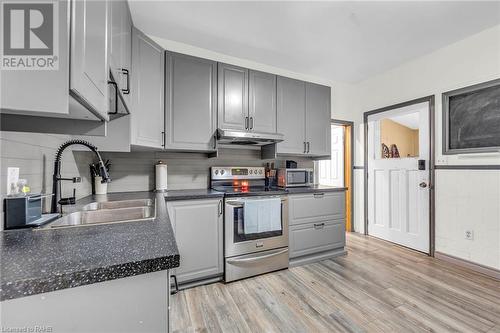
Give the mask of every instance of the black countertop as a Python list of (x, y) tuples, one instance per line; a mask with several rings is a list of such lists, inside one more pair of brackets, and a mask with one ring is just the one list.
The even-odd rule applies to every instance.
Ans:
[(0, 282), (0, 300), (10, 299), (110, 280), (179, 267), (179, 254), (166, 208), (164, 194), (155, 194), (149, 191), (90, 196), (78, 201), (76, 205), (83, 205), (90, 202), (153, 198), (156, 202), (156, 215), (154, 220), (140, 221), (43, 230), (24, 229), (0, 232), (1, 273)]
[(292, 187), (286, 188), (287, 193), (290, 194), (295, 194), (312, 193), (316, 193), (337, 192), (342, 192), (347, 190), (347, 188), (345, 187), (337, 187), (321, 185), (312, 185), (314, 186), (304, 187)]
[(212, 198), (220, 198), (224, 197), (224, 193), (220, 192), (210, 189), (195, 189), (191, 190), (173, 190), (163, 193), (166, 201), (183, 200), (205, 199)]
[[(156, 215), (153, 220), (139, 221), (42, 230), (24, 229), (0, 232), (0, 300), (5, 300), (68, 288), (178, 267), (180, 258), (177, 246), (166, 208), (166, 201), (217, 198), (224, 198), (224, 193), (208, 189), (197, 190), (176, 190), (163, 193), (141, 192), (129, 192), (90, 196), (81, 199), (70, 210), (79, 210), (83, 205), (93, 202), (139, 199), (155, 199)], [(345, 188), (321, 186), (286, 188), (288, 194), (345, 191)]]

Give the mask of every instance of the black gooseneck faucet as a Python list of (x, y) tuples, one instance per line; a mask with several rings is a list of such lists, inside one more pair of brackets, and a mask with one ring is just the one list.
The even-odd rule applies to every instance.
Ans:
[(75, 140), (70, 140), (62, 144), (58, 149), (56, 153), (54, 164), (52, 197), (51, 206), (51, 213), (58, 213), (58, 205), (63, 205), (74, 204), (76, 200), (75, 197), (75, 189), (73, 192), (73, 196), (69, 198), (61, 198), (61, 181), (66, 180), (73, 181), (74, 183), (82, 181), (80, 177), (68, 178), (61, 178), (61, 157), (64, 150), (71, 145), (81, 145), (85, 146), (95, 153), (99, 161), (100, 174), (102, 178), (102, 183), (106, 183), (111, 181), (110, 177), (99, 153), (96, 146), (84, 140), (74, 139)]

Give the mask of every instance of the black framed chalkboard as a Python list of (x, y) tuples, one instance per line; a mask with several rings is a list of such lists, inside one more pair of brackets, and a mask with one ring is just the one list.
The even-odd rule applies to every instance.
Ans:
[(500, 151), (500, 79), (444, 93), (443, 96), (443, 109), (444, 113), (443, 122), (443, 154), (449, 154), (480, 153), (487, 152), (496, 152)]

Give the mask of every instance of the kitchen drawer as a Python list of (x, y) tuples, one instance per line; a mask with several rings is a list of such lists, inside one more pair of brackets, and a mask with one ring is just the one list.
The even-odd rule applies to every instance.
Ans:
[(289, 195), (289, 225), (295, 225), (319, 221), (339, 219), (345, 218), (345, 192), (327, 192), (325, 193), (315, 193), (295, 195)]
[(293, 226), (290, 227), (289, 239), (290, 253), (289, 257), (294, 258), (302, 256), (335, 249), (345, 247), (345, 222), (344, 218), (339, 220), (330, 220)]

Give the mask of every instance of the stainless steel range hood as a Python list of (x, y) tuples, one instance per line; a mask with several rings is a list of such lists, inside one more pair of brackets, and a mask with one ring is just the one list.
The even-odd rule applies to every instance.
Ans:
[(283, 134), (275, 133), (250, 132), (239, 130), (232, 130), (218, 129), (217, 132), (218, 143), (222, 144), (245, 145), (262, 146), (280, 142), (284, 140)]

